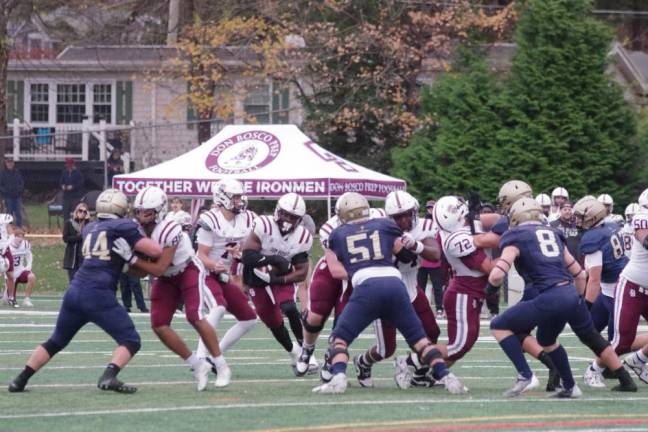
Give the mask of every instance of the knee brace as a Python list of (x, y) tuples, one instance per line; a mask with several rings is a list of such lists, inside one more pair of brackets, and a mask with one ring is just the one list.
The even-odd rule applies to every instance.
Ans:
[(346, 345), (342, 343), (338, 342), (332, 342), (327, 351), (329, 361), (332, 361), (336, 355), (341, 354), (347, 355), (347, 359), (349, 357), (349, 353)]
[(597, 356), (606, 349), (611, 344), (606, 340), (592, 327), (592, 328), (582, 335), (578, 335), (580, 341), (584, 344)]
[(279, 306), (282, 313), (287, 316), (292, 313), (297, 312), (298, 312), (297, 307), (295, 302), (291, 300), (280, 304)]
[(430, 344), (424, 347), (421, 351), (417, 353), (418, 355), (419, 361), (422, 366), (429, 366), (433, 360), (444, 358), (442, 354), (437, 348)]
[(47, 341), (40, 345), (49, 353), (50, 357), (52, 357), (56, 354), (63, 349), (63, 347), (53, 341), (51, 340), (53, 339), (48, 339)]
[(317, 325), (313, 325), (308, 322), (308, 310), (304, 310), (301, 315), (302, 323), (304, 329), (310, 333), (314, 333), (313, 334), (321, 332), (324, 326), (323, 322)]
[(140, 350), (141, 346), (141, 342), (139, 340), (135, 341), (129, 340), (124, 342), (120, 345), (124, 347), (130, 352), (131, 356), (133, 356)]

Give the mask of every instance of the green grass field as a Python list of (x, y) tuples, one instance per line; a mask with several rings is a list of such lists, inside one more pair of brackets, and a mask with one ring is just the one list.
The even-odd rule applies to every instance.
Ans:
[[(292, 430), (563, 430), (597, 430), (609, 428), (616, 430), (647, 430), (648, 417), (645, 409), (648, 391), (643, 383), (638, 394), (621, 395), (605, 390), (593, 390), (581, 385), (585, 396), (579, 400), (550, 400), (543, 391), (535, 391), (516, 399), (502, 399), (501, 394), (514, 381), (514, 371), (498, 346), (488, 334), (487, 323), (483, 321), (481, 337), (471, 352), (452, 369), (471, 389), (467, 396), (451, 396), (441, 388), (400, 390), (394, 385), (392, 361), (375, 366), (375, 389), (364, 389), (355, 384), (353, 368), (348, 368), (352, 383), (345, 395), (313, 395), (310, 389), (318, 383), (315, 377), (295, 378), (290, 369), (287, 356), (261, 323), (226, 354), (233, 371), (233, 382), (227, 389), (217, 389), (210, 384), (205, 392), (197, 393), (192, 375), (182, 361), (164, 348), (151, 331), (146, 314), (132, 314), (142, 338), (144, 347), (119, 377), (138, 386), (140, 391), (133, 395), (105, 393), (96, 388), (96, 380), (109, 360), (115, 343), (99, 329), (91, 325), (82, 330), (68, 347), (30, 380), (29, 393), (1, 395), (0, 431), (115, 431)], [(32, 349), (49, 336), (55, 322), (60, 297), (36, 297), (34, 310), (0, 308), (0, 382), (7, 383), (19, 372)], [(574, 371), (579, 380), (590, 356), (569, 330), (560, 339), (568, 350)], [(177, 316), (173, 324), (192, 347), (196, 342), (195, 335), (182, 316)], [(373, 344), (373, 335), (368, 331), (352, 345), (352, 353), (357, 353)], [(320, 340), (316, 354), (320, 358), (329, 331), (327, 327)], [(544, 383), (546, 376), (544, 369), (532, 360), (531, 365)], [(219, 332), (223, 332), (234, 322), (226, 317)], [(406, 344), (400, 339), (399, 352), (404, 352)], [(447, 328), (442, 321), (442, 339)]]

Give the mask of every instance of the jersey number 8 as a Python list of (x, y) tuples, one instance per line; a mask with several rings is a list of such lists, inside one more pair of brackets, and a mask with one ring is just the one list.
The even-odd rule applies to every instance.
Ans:
[(91, 233), (87, 235), (82, 246), (82, 255), (87, 259), (93, 257), (97, 257), (102, 260), (110, 261), (110, 252), (108, 249), (108, 244), (106, 231), (100, 231), (97, 235), (95, 239), (93, 244), (91, 245), (93, 234)]
[(552, 258), (560, 256), (560, 250), (556, 240), (555, 233), (550, 230), (537, 230), (536, 234), (542, 254), (547, 257)]
[[(376, 229), (370, 236), (366, 233), (362, 233), (348, 236), (346, 239), (347, 243), (347, 247), (349, 254), (354, 256), (350, 258), (350, 263), (354, 263), (371, 260), (379, 260), (384, 258), (381, 249), (379, 233)], [(356, 245), (356, 243), (368, 239), (372, 239), (371, 247), (373, 250), (373, 257), (370, 252), (369, 248), (365, 246)]]

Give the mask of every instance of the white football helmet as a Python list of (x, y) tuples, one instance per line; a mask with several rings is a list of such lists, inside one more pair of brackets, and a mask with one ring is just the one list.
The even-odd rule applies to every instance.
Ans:
[(412, 220), (412, 228), (417, 225), (418, 221), (419, 203), (412, 195), (407, 192), (398, 190), (390, 192), (386, 198), (385, 205), (385, 211), (388, 216), (393, 219), (398, 215), (401, 215), (406, 213), (411, 214)]
[(167, 195), (160, 187), (150, 186), (141, 190), (136, 196), (133, 207), (136, 211), (143, 210), (155, 210), (156, 213), (155, 222), (159, 223), (163, 221), (168, 211), (167, 200)]
[(387, 215), (384, 209), (380, 208), (370, 208), (369, 211), (370, 219), (374, 219), (387, 217)]
[(437, 201), (433, 211), (434, 219), (435, 221), (442, 230), (449, 232), (454, 232), (461, 228), (465, 225), (465, 218), (468, 214), (469, 210), (467, 205), (463, 199), (455, 196), (445, 196)]
[(184, 228), (188, 226), (192, 226), (192, 218), (190, 214), (188, 212), (184, 211), (178, 211), (173, 214), (173, 220), (179, 224), (180, 226)]
[(536, 202), (542, 207), (549, 206), (551, 206), (551, 199), (548, 194), (541, 193), (535, 197)]
[(97, 218), (120, 218), (126, 215), (128, 211), (128, 201), (126, 195), (122, 192), (113, 188), (104, 190), (97, 198), (95, 206)]
[(556, 187), (552, 192), (551, 196), (553, 204), (557, 205), (561, 204), (556, 202), (556, 198), (560, 197), (565, 198), (561, 201), (565, 201), (569, 199), (569, 195), (567, 190), (565, 188), (561, 187)]
[(632, 223), (632, 220), (635, 214), (641, 210), (641, 209), (638, 203), (630, 203), (626, 208), (624, 213), (626, 220), (627, 223)]
[(292, 231), (301, 222), (301, 218), (305, 215), (306, 211), (305, 203), (303, 199), (300, 195), (291, 192), (286, 194), (279, 198), (274, 214), (274, 220), (278, 225), (282, 235), (285, 235)]
[(645, 189), (641, 194), (638, 199), (638, 203), (641, 208), (644, 209), (648, 209), (648, 189)]
[(606, 208), (608, 210), (608, 214), (612, 213), (613, 209), (613, 206), (614, 202), (612, 197), (608, 194), (602, 194), (598, 196), (597, 200), (603, 204)]
[(237, 196), (242, 199), (244, 191), (242, 183), (234, 179), (223, 179), (218, 181), (214, 187), (213, 194), (213, 202), (226, 209), (236, 213), (240, 212), (243, 207), (241, 199), (237, 206), (234, 202), (234, 197)]

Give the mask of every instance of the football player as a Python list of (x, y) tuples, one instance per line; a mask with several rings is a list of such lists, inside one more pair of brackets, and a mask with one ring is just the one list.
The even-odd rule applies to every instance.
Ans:
[(536, 202), (540, 205), (543, 211), (543, 214), (548, 218), (550, 214), (552, 203), (551, 198), (546, 194), (543, 193), (538, 195), (535, 198)]
[[(242, 248), (243, 278), (260, 319), (270, 330), (277, 341), (289, 354), (294, 371), (297, 375), (296, 364), (301, 352), (303, 337), (301, 317), (295, 301), (295, 283), (303, 281), (308, 276), (309, 262), (309, 253), (312, 246), (312, 236), (300, 222), (306, 211), (305, 203), (302, 197), (295, 193), (288, 193), (279, 198), (273, 216), (260, 216), (254, 220), (252, 230), (244, 242)], [(282, 314), (287, 317), (296, 342), (292, 341), (283, 320)], [(316, 359), (310, 358), (310, 364), (316, 368)]]
[(630, 261), (623, 270), (615, 291), (614, 318), (614, 333), (612, 344), (618, 354), (622, 354), (635, 350), (637, 350), (624, 359), (624, 364), (631, 368), (644, 383), (648, 383), (648, 335), (637, 336), (637, 327), (641, 316), (648, 316), (648, 263), (648, 188), (639, 197), (638, 202), (640, 210), (634, 214), (632, 221), (634, 232), (634, 236)]
[[(624, 254), (623, 246), (618, 227), (615, 223), (605, 223), (608, 211), (600, 201), (590, 199), (579, 201), (574, 209), (577, 224), (584, 230), (580, 245), (581, 250), (585, 258), (585, 267), (587, 271), (587, 280), (585, 298), (590, 310), (594, 327), (599, 332), (608, 326), (608, 340), (613, 335), (613, 318), (614, 290), (620, 274), (629, 260)], [(584, 375), (584, 381), (588, 386), (601, 388), (605, 387), (603, 376), (603, 366), (592, 362), (587, 368)]]
[(557, 187), (552, 191), (551, 198), (552, 202), (552, 206), (548, 218), (550, 222), (559, 218), (561, 205), (569, 199), (569, 193), (565, 188), (561, 187)]
[(36, 281), (36, 277), (32, 271), (33, 255), (31, 249), (31, 245), (29, 241), (25, 240), (25, 231), (20, 227), (14, 228), (14, 235), (9, 245), (9, 247), (13, 260), (13, 272), (14, 284), (16, 287), (16, 293), (18, 284), (26, 284), (25, 292), (25, 296), (22, 303), (23, 306), (34, 307), (30, 298)]
[(634, 228), (632, 222), (635, 214), (640, 211), (640, 207), (638, 203), (630, 203), (626, 208), (624, 213), (625, 215), (625, 224), (621, 230), (621, 234), (623, 241), (623, 243), (625, 254), (628, 258), (631, 258), (631, 253), (634, 235)]
[(370, 219), (369, 203), (361, 194), (349, 193), (344, 196), (339, 206), (339, 217), (342, 224), (331, 233), (327, 254), (332, 266), (331, 272), (346, 272), (352, 281), (354, 288), (348, 303), (344, 309), (332, 333), (329, 354), (333, 376), (331, 381), (314, 388), (312, 392), (330, 394), (343, 393), (347, 386), (346, 368), (349, 357), (348, 347), (359, 334), (375, 319), (389, 320), (403, 335), (412, 349), (417, 352), (421, 363), (430, 367), (435, 378), (443, 384), (451, 394), (463, 393), (468, 390), (448, 369), (438, 348), (429, 341), (412, 305), (400, 273), (393, 265), (393, 256), (397, 255), (402, 262), (410, 262), (416, 258), (415, 250), (420, 250), (420, 244), (410, 241), (410, 248), (404, 247), (401, 241), (403, 233), (393, 221), (386, 218)]
[(119, 277), (125, 264), (135, 264), (139, 259), (132, 255), (131, 248), (153, 258), (160, 256), (162, 252), (160, 245), (153, 240), (143, 237), (136, 222), (125, 218), (128, 208), (127, 197), (121, 192), (114, 189), (107, 189), (100, 194), (96, 201), (97, 221), (89, 223), (83, 230), (83, 252), (84, 260), (64, 296), (54, 331), (50, 338), (34, 350), (22, 371), (9, 385), (9, 392), (24, 392), (27, 381), (55, 355), (67, 346), (76, 333), (88, 322), (92, 322), (109, 334), (118, 344), (112, 355), (111, 361), (98, 381), (98, 388), (123, 393), (132, 393), (136, 391), (136, 387), (124, 384), (116, 376), (140, 349), (141, 339), (128, 313), (117, 301), (115, 294)]
[[(418, 201), (411, 195), (404, 191), (393, 191), (386, 197), (385, 206), (385, 211), (387, 215), (404, 233), (401, 240), (404, 246), (411, 250), (416, 256), (410, 262), (402, 262), (395, 256), (395, 266), (400, 271), (403, 282), (406, 286), (409, 298), (415, 311), (422, 323), (428, 338), (434, 345), (438, 341), (440, 330), (429, 302), (422, 288), (418, 286), (417, 275), (421, 258), (435, 261), (440, 259), (440, 250), (435, 238), (438, 230), (433, 229), (433, 223), (431, 219), (419, 219), (418, 215), (419, 207)], [(373, 387), (373, 381), (371, 375), (373, 364), (391, 356), (396, 348), (396, 328), (390, 321), (376, 320), (374, 326), (377, 340), (377, 344), (369, 349), (363, 354), (354, 356), (353, 363), (356, 370), (358, 382), (364, 387)], [(414, 377), (406, 382), (398, 383), (399, 387), (406, 388), (411, 385), (430, 386), (429, 369), (418, 362), (418, 358), (415, 354), (410, 360), (413, 368), (417, 366)], [(403, 378), (403, 374), (396, 374), (397, 380)], [(405, 362), (407, 358), (401, 358), (400, 362)], [(410, 378), (408, 373), (405, 377)]]
[[(541, 223), (542, 210), (535, 200), (525, 197), (517, 200), (512, 206), (509, 215), (511, 229), (503, 235), (500, 244), (502, 253), (489, 276), (489, 290), (502, 284), (507, 273), (515, 260), (518, 272), (525, 278), (532, 281), (539, 294), (531, 300), (518, 303), (491, 321), (490, 329), (503, 350), (515, 366), (518, 372), (517, 380), (513, 387), (503, 394), (507, 397), (514, 397), (537, 386), (538, 381), (525, 360), (520, 342), (515, 334), (538, 325), (538, 341), (551, 358), (558, 370), (563, 384), (563, 389), (555, 393), (555, 397), (568, 398), (577, 398), (582, 394), (572, 376), (566, 351), (557, 341), (557, 337), (565, 326), (568, 316), (573, 314), (578, 308), (580, 302), (578, 293), (573, 285), (575, 276), (580, 291), (584, 291), (585, 279), (584, 273), (564, 246), (561, 233)], [(593, 327), (587, 312), (582, 322), (570, 322), (574, 329)]]
[[(151, 325), (154, 332), (163, 343), (173, 352), (182, 358), (192, 369), (197, 382), (197, 391), (203, 391), (207, 385), (209, 372), (213, 364), (218, 373), (215, 383), (216, 388), (229, 385), (231, 372), (220, 350), (216, 332), (206, 319), (203, 308), (213, 305), (213, 297), (204, 287), (205, 272), (192, 247), (190, 239), (177, 222), (165, 218), (167, 211), (167, 197), (165, 192), (157, 187), (146, 187), (137, 194), (133, 207), (137, 218), (147, 236), (158, 242), (163, 248), (161, 256), (154, 262), (139, 259), (134, 267), (155, 277), (151, 289)], [(186, 344), (170, 325), (176, 308), (181, 300), (184, 304), (185, 317), (205, 343), (211, 356), (210, 362), (200, 358), (188, 348)]]
[[(216, 306), (211, 309), (206, 319), (216, 329), (226, 310), (237, 319), (237, 323), (228, 330), (220, 341), (220, 348), (223, 353), (256, 325), (257, 315), (249, 304), (247, 297), (239, 286), (232, 281), (230, 271), (236, 260), (241, 257), (241, 243), (251, 231), (254, 218), (252, 211), (243, 210), (243, 186), (238, 180), (226, 179), (216, 183), (212, 200), (220, 205), (200, 215), (197, 237), (198, 248), (197, 255), (207, 271), (206, 283), (216, 300)], [(207, 348), (201, 339), (196, 353), (200, 357), (207, 357)]]
[(607, 213), (607, 218), (606, 222), (611, 223), (616, 223), (619, 227), (623, 227), (624, 219), (621, 215), (613, 213), (614, 203), (613, 198), (608, 194), (600, 194), (597, 199), (600, 203), (604, 205)]
[(5, 259), (8, 264), (7, 269), (3, 272), (5, 277), (5, 289), (3, 293), (3, 302), (14, 308), (20, 307), (16, 301), (16, 286), (14, 282), (14, 262), (9, 245), (11, 240), (13, 216), (10, 214), (0, 214), (0, 255)]

